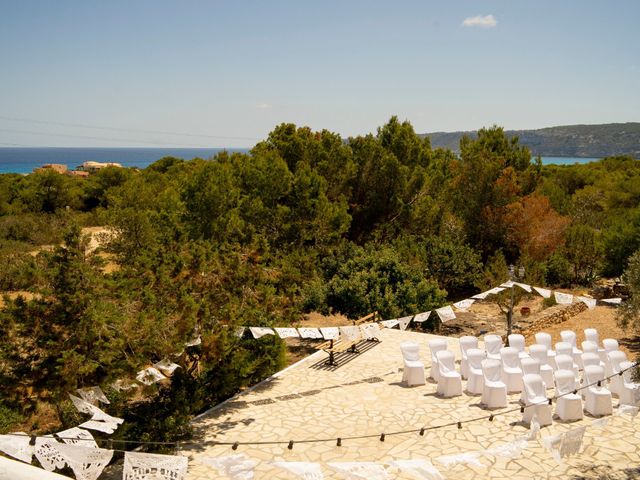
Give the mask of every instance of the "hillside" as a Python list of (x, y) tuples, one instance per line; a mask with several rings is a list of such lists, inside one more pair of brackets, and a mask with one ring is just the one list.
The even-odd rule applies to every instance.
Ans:
[[(510, 130), (505, 132), (509, 137), (518, 136), (521, 144), (529, 147), (534, 155), (546, 156), (591, 157), (599, 158), (617, 155), (631, 155), (635, 158), (640, 158), (640, 122), (632, 123), (617, 123), (594, 125), (576, 125), (552, 127), (534, 130)], [(464, 135), (468, 135), (474, 138), (478, 135), (475, 130), (465, 132), (436, 132), (422, 135), (430, 137), (432, 146), (446, 148), (458, 151), (460, 138)]]

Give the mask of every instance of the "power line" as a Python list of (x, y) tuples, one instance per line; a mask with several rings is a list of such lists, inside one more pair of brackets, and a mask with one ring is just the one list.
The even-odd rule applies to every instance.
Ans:
[(4, 116), (0, 115), (0, 119), (9, 121), (18, 122), (68, 127), (110, 131), (127, 133), (129, 132), (138, 133), (155, 134), (201, 138), (224, 139), (247, 140), (257, 141), (261, 138), (238, 136), (227, 136), (204, 134), (199, 134), (183, 132), (176, 132), (157, 130), (152, 130), (128, 128), (124, 128), (105, 126), (59, 122), (25, 118)]

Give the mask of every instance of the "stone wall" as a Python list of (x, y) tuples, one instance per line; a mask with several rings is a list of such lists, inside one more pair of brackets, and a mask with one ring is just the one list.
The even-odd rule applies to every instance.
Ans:
[(532, 335), (549, 327), (563, 322), (587, 309), (586, 303), (581, 302), (577, 302), (570, 305), (557, 305), (546, 309), (536, 314), (529, 317), (524, 321), (517, 322), (521, 325), (521, 333), (526, 336)]

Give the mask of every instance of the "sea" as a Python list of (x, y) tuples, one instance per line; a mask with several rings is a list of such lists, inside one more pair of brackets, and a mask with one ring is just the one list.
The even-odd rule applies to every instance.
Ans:
[[(37, 147), (31, 148), (25, 147), (1, 147), (0, 152), (0, 173), (11, 173), (26, 174), (47, 163), (65, 164), (70, 169), (74, 169), (86, 161), (109, 162), (117, 162), (126, 167), (134, 167), (142, 169), (154, 162), (166, 156), (171, 156), (188, 160), (195, 158), (210, 159), (222, 151), (246, 153), (250, 150), (246, 148), (97, 148)], [(565, 165), (577, 163), (586, 163), (599, 160), (595, 158), (560, 157), (542, 157), (542, 164), (552, 164)]]

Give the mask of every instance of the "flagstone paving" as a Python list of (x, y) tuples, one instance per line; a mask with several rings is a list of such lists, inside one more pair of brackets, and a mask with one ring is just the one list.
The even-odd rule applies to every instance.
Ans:
[[(399, 346), (402, 341), (418, 341), (427, 376), (430, 365), (428, 341), (436, 336), (414, 332), (384, 329), (380, 334), (380, 343), (333, 371), (320, 370), (316, 367), (328, 354), (319, 352), (284, 370), (269, 380), (212, 409), (193, 421), (197, 441), (240, 442), (285, 442), (284, 444), (242, 445), (235, 451), (229, 446), (211, 445), (185, 445), (181, 453), (189, 456), (188, 480), (227, 478), (198, 460), (202, 457), (218, 457), (242, 453), (258, 463), (255, 470), (255, 479), (296, 479), (294, 475), (270, 464), (274, 461), (319, 462), (326, 479), (342, 479), (346, 478), (327, 466), (328, 462), (383, 462), (401, 459), (429, 459), (447, 479), (491, 478), (498, 479), (567, 478), (589, 478), (585, 471), (613, 473), (640, 465), (640, 432), (637, 428), (638, 417), (612, 415), (604, 429), (589, 425), (595, 420), (587, 415), (582, 421), (566, 424), (557, 421), (541, 430), (541, 436), (554, 435), (582, 425), (588, 426), (581, 453), (558, 464), (538, 440), (531, 440), (518, 458), (510, 459), (488, 456), (479, 457), (483, 467), (464, 465), (444, 466), (436, 461), (437, 457), (481, 450), (506, 444), (529, 432), (520, 422), (522, 415), (519, 410), (505, 415), (497, 415), (492, 422), (486, 420), (462, 425), (460, 430), (456, 425), (425, 432), (424, 436), (414, 433), (387, 435), (391, 432), (426, 428), (489, 415), (479, 404), (479, 396), (464, 395), (450, 399), (436, 397), (436, 383), (410, 387), (402, 385), (402, 359)], [(494, 415), (517, 407), (520, 394), (510, 395), (508, 408), (493, 411)], [(458, 339), (448, 338), (449, 347), (459, 359)], [(321, 443), (298, 443), (319, 438), (329, 440)], [(372, 435), (372, 439), (347, 439), (359, 435)], [(410, 477), (398, 471), (392, 478), (405, 479)], [(294, 440), (293, 450), (288, 449), (288, 440)], [(380, 433), (387, 433), (384, 442), (379, 441)], [(342, 438), (342, 446), (335, 445), (338, 437)]]

